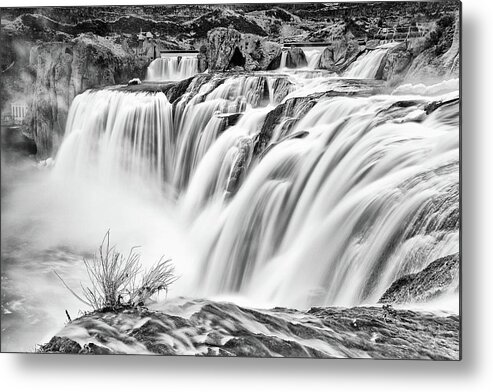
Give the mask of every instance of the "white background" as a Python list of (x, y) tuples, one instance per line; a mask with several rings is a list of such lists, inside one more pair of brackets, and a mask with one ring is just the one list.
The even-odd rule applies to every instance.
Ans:
[[(493, 391), (493, 317), (493, 261), (491, 254), (493, 239), (492, 224), (493, 128), (491, 124), (493, 108), (490, 90), (492, 89), (493, 14), (490, 0), (463, 0), (463, 98), (462, 159), (463, 255), (463, 360), (458, 362), (340, 360), (318, 360), (158, 357), (132, 357), (128, 356), (108, 357), (0, 354), (1, 390), (66, 391), (109, 390), (169, 391), (196, 390), (261, 391), (265, 390), (302, 391), (323, 390), (348, 391)], [(154, 4), (152, 0), (47, 1), (3, 0), (1, 6), (136, 4)]]

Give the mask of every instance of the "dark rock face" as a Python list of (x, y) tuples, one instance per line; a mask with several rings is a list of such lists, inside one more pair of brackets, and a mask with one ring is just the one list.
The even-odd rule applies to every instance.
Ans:
[(143, 78), (149, 61), (144, 58), (139, 58), (124, 51), (120, 45), (116, 45), (100, 37), (90, 34), (81, 36), (69, 42), (58, 42), (41, 44), (32, 49), (31, 54), (30, 65), (35, 72), (35, 81), (32, 87), (32, 96), (29, 113), (24, 124), (24, 132), (32, 137), (38, 147), (38, 157), (43, 158), (50, 156), (57, 148), (63, 136), (69, 108), (74, 97), (89, 88), (125, 83), (132, 78)]
[(398, 303), (423, 302), (434, 298), (448, 291), (453, 291), (458, 289), (459, 273), (459, 262), (460, 264), (459, 254), (453, 254), (439, 259), (433, 262), (424, 269), (418, 273), (404, 276), (394, 282), (378, 301), (381, 303)]
[(40, 352), (67, 352), (85, 354), (114, 354), (118, 353), (164, 355), (275, 357), (353, 358), (459, 359), (459, 317), (455, 315), (440, 316), (429, 313), (395, 309), (390, 307), (332, 308), (313, 308), (306, 312), (282, 308), (267, 310), (258, 310), (240, 307), (229, 303), (219, 303), (202, 300), (177, 299), (161, 310), (136, 309), (119, 312), (94, 312), (71, 322), (47, 344), (41, 347)]
[(242, 182), (242, 179), (250, 163), (252, 156), (252, 152), (253, 148), (251, 140), (247, 138), (240, 140), (238, 147), (238, 152), (235, 158), (235, 160), (229, 176), (228, 181), (226, 188), (227, 195), (230, 196), (234, 194), (237, 190)]
[(403, 77), (411, 64), (413, 59), (412, 53), (405, 48), (405, 45), (400, 45), (395, 48), (390, 50), (389, 51), (383, 61), (381, 67), (377, 73), (376, 78), (384, 80), (394, 80), (394, 81), (400, 77)]
[(48, 343), (43, 346), (42, 351), (45, 352), (61, 353), (70, 354), (75, 354), (79, 353), (82, 349), (80, 345), (76, 342), (68, 338), (64, 337), (60, 337), (54, 336)]
[[(286, 64), (285, 64), (287, 68), (297, 68), (306, 67), (308, 64), (305, 54), (301, 48), (295, 48), (291, 48), (286, 51)], [(273, 70), (278, 69), (281, 65), (281, 59), (282, 53), (279, 53), (270, 63), (267, 67), (267, 70)]]
[(326, 69), (332, 72), (343, 72), (349, 65), (355, 61), (357, 57), (364, 51), (356, 40), (342, 40), (330, 47), (325, 48), (321, 56), (318, 68)]
[(270, 142), (275, 129), (281, 122), (284, 118), (291, 118), (293, 121), (285, 122), (286, 126), (291, 127), (311, 109), (317, 102), (317, 97), (304, 97), (302, 98), (295, 98), (288, 100), (284, 103), (279, 105), (274, 109), (268, 113), (260, 131), (256, 136), (254, 142), (254, 155), (257, 156), (262, 155)]
[(308, 65), (305, 54), (301, 48), (293, 48), (288, 50), (288, 53), (286, 59), (286, 66), (289, 68), (297, 68), (304, 67)]
[(422, 46), (414, 48), (415, 57), (405, 76), (407, 80), (414, 80), (422, 82), (434, 81), (438, 78), (451, 77), (459, 78), (460, 54), (460, 17), (457, 12), (455, 18), (449, 15), (443, 17), (437, 21), (437, 26), (435, 30), (431, 32)]
[(222, 28), (218, 28), (208, 33), (208, 43), (209, 43), (207, 55), (208, 63), (211, 70), (216, 70), (223, 71), (227, 70), (234, 53), (241, 41), (241, 33), (233, 29)]
[(210, 71), (224, 71), (238, 68), (245, 71), (265, 70), (271, 62), (273, 58), (280, 54), (281, 49), (280, 45), (253, 34), (243, 34), (231, 28), (216, 28), (208, 33), (208, 41), (207, 60)]

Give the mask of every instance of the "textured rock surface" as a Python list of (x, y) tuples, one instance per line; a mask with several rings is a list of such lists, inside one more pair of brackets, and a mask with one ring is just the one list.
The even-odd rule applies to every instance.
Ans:
[[(286, 62), (285, 66), (288, 68), (297, 68), (306, 67), (308, 64), (304, 51), (300, 48), (294, 47), (286, 50)], [(270, 63), (267, 68), (269, 70), (273, 70), (278, 69), (281, 65), (281, 58), (282, 54), (280, 52)]]
[(363, 51), (358, 42), (354, 40), (342, 40), (329, 47), (325, 48), (321, 56), (318, 68), (326, 69), (332, 72), (343, 72)]
[(455, 315), (435, 315), (431, 313), (394, 309), (386, 307), (336, 308), (313, 308), (306, 312), (282, 308), (267, 310), (250, 309), (227, 303), (218, 303), (202, 300), (182, 300), (174, 300), (159, 311), (141, 309), (102, 313), (97, 312), (86, 315), (70, 323), (49, 342), (40, 348), (40, 352), (92, 354), (115, 354), (119, 353), (140, 354), (220, 356), (348, 358), (459, 359), (459, 318)]
[(208, 33), (208, 44), (207, 59), (210, 71), (224, 71), (238, 68), (248, 71), (262, 70), (266, 69), (271, 62), (273, 58), (280, 54), (281, 48), (279, 44), (269, 41), (262, 37), (251, 34), (242, 34), (236, 30), (229, 28), (216, 28)]
[(434, 81), (439, 79), (455, 77), (459, 77), (459, 67), (460, 63), (459, 59), (460, 33), (460, 18), (458, 13), (453, 17), (449, 15), (443, 17), (437, 21), (435, 30), (431, 32), (424, 43), (423, 47), (414, 48), (415, 56), (409, 70), (405, 76), (407, 80), (414, 80), (422, 82)]
[(452, 292), (458, 290), (459, 284), (459, 267), (460, 261), (459, 254), (453, 254), (439, 259), (431, 263), (423, 270), (415, 274), (406, 275), (395, 281), (383, 295), (379, 301), (381, 303), (400, 303), (421, 302), (428, 301), (441, 295), (447, 292)]
[(35, 73), (35, 81), (32, 87), (32, 96), (30, 104), (29, 116), (25, 120), (25, 132), (33, 138), (38, 148), (38, 157), (43, 158), (50, 156), (57, 147), (63, 135), (69, 107), (74, 97), (89, 88), (105, 86), (125, 82), (135, 77), (144, 78), (148, 62), (146, 58), (135, 56), (126, 52), (121, 45), (116, 45), (103, 38), (90, 34), (81, 36), (69, 42), (61, 42), (45, 43), (34, 47), (31, 52), (30, 65)]
[(390, 80), (395, 80), (399, 78), (404, 76), (407, 70), (411, 64), (413, 59), (411, 52), (406, 49), (405, 45), (398, 45), (398, 46), (390, 50), (389, 51), (382, 62), (382, 66), (377, 75), (377, 79)]

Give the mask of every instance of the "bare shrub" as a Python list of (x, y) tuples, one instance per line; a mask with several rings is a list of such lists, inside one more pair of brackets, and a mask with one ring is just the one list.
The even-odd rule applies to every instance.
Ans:
[(135, 251), (136, 247), (132, 248), (126, 257), (116, 250), (114, 246), (110, 246), (110, 236), (108, 231), (93, 258), (89, 260), (83, 259), (91, 284), (87, 287), (82, 287), (83, 298), (70, 288), (58, 273), (54, 272), (69, 291), (78, 299), (95, 310), (124, 308), (141, 306), (145, 306), (154, 295), (162, 291), (168, 292), (168, 288), (177, 278), (174, 273), (174, 268), (169, 259), (165, 260), (163, 256), (150, 270), (142, 272), (142, 266), (140, 260), (140, 254)]

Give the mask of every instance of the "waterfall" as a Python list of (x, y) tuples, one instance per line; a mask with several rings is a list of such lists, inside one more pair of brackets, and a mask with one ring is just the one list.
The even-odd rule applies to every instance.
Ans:
[[(258, 75), (196, 77), (184, 95), (171, 105), (163, 93), (127, 92), (117, 88), (89, 91), (77, 96), (70, 109), (65, 138), (57, 156), (53, 175), (59, 177), (96, 177), (109, 187), (115, 181), (125, 185), (140, 183), (145, 188), (156, 187), (177, 219), (176, 227), (186, 227), (187, 245), (195, 250), (187, 261), (176, 259), (177, 266), (187, 263), (180, 285), (182, 294), (201, 296), (239, 294), (257, 303), (265, 302), (300, 307), (315, 305), (351, 305), (376, 302), (394, 280), (406, 274), (419, 271), (438, 258), (458, 251), (459, 143), (456, 92), (445, 96), (449, 102), (428, 115), (423, 106), (440, 98), (393, 95), (355, 96), (325, 96), (310, 104), (310, 90), (297, 98), (286, 98), (282, 104), (273, 98), (280, 93), (272, 86), (282, 86), (280, 76)], [(348, 73), (365, 78), (373, 75), (387, 49), (378, 49), (362, 57)], [(275, 113), (270, 140), (261, 154), (255, 152), (262, 132)]]
[(305, 47), (303, 48), (302, 48), (305, 54), (308, 64), (308, 68), (310, 69), (314, 69), (318, 68), (318, 67), (322, 53), (324, 49), (325, 48), (315, 48)]
[(353, 63), (349, 67), (344, 74), (345, 77), (363, 79), (371, 79), (375, 78), (385, 56), (391, 48), (397, 45), (396, 43), (391, 43), (382, 45), (373, 50), (368, 50), (363, 54)]
[[(308, 131), (310, 135), (302, 139), (291, 139), (274, 147), (255, 168), (229, 206), (205, 255), (198, 284), (203, 283), (205, 293), (212, 291), (245, 292), (247, 296), (270, 300), (274, 303), (333, 305), (351, 305), (377, 301), (382, 292), (398, 277), (421, 269), (436, 258), (458, 251), (458, 142), (457, 127), (445, 124), (446, 112), (432, 116), (423, 123), (375, 124), (375, 114), (393, 105), (390, 96), (364, 99), (340, 98), (317, 103), (291, 132)], [(452, 229), (443, 228), (448, 221)]]
[(142, 93), (129, 94), (125, 92), (108, 90), (91, 91), (89, 90), (74, 99), (68, 116), (65, 139), (58, 154), (54, 174), (59, 177), (70, 176), (97, 176), (102, 181), (127, 181), (130, 177), (131, 181), (144, 180), (150, 184), (160, 185), (171, 175), (173, 134), (171, 105), (163, 93), (152, 94)]
[(190, 77), (198, 73), (198, 60), (196, 56), (178, 56), (174, 57), (164, 57), (158, 58), (152, 61), (148, 68), (146, 79), (150, 81), (182, 80)]
[(281, 57), (279, 69), (284, 69), (286, 68), (286, 64), (288, 52), (285, 50), (284, 49), (281, 53)]

